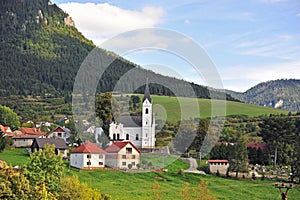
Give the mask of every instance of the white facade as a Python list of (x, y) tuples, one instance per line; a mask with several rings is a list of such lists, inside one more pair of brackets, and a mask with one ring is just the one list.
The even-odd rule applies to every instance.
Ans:
[(69, 129), (63, 127), (59, 127), (57, 128), (50, 133), (47, 137), (50, 138), (60, 138), (64, 139), (64, 140), (67, 144), (67, 139), (71, 136), (70, 131)]
[(92, 153), (71, 153), (70, 158), (70, 165), (73, 167), (81, 169), (90, 169), (103, 168), (105, 165), (105, 154), (101, 154), (97, 153), (96, 154)]
[(145, 93), (143, 100), (142, 111), (142, 116), (121, 116), (120, 123), (112, 122), (109, 129), (109, 135), (111, 142), (111, 144), (116, 141), (129, 141), (133, 143), (136, 147), (143, 148), (154, 148), (156, 139), (155, 138), (155, 118), (153, 114), (152, 105), (148, 84), (146, 84), (146, 88)]

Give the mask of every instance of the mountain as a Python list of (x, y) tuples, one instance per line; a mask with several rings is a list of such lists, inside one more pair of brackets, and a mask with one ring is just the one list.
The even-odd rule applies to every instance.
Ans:
[(248, 103), (271, 107), (276, 108), (292, 111), (299, 112), (300, 110), (300, 80), (290, 79), (289, 80), (286, 79), (276, 80), (261, 83), (251, 88), (244, 93), (239, 93), (231, 91), (225, 91), (235, 98)]
[[(59, 8), (56, 4), (52, 4), (50, 0), (1, 0), (0, 15), (0, 25), (1, 29), (0, 34), (0, 96), (6, 96), (17, 95), (26, 96), (30, 95), (37, 96), (62, 96), (69, 95), (72, 91), (75, 78), (81, 64), (89, 53), (95, 48), (95, 45), (84, 37), (76, 28), (74, 22), (70, 16)], [(134, 64), (114, 54), (114, 53), (99, 49), (103, 63), (106, 60), (114, 60), (99, 81), (97, 92), (102, 92), (113, 91), (115, 85), (122, 76), (130, 70), (135, 69), (135, 77), (144, 81), (148, 76), (150, 80), (161, 80), (161, 84), (150, 84), (150, 91), (152, 94), (169, 95), (175, 95), (171, 90), (163, 86), (163, 82), (178, 88), (177, 96), (190, 96), (185, 89), (186, 81), (160, 75), (153, 72), (145, 70)], [(197, 97), (204, 98), (210, 98), (210, 92), (208, 88), (188, 82), (195, 91)], [(127, 81), (122, 86), (122, 92), (131, 92), (137, 88), (137, 84), (131, 79), (127, 77)], [(225, 92), (212, 91), (220, 98)], [(226, 94), (227, 100), (236, 100), (229, 95)], [(144, 88), (139, 88), (134, 92), (142, 92)], [(88, 90), (86, 87), (81, 89)]]

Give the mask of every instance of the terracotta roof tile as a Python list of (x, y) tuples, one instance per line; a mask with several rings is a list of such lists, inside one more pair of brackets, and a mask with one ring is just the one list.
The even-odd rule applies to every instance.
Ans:
[(208, 163), (228, 163), (228, 160), (208, 160)]
[(72, 150), (71, 153), (106, 153), (106, 152), (95, 144), (91, 142), (88, 141), (78, 147)]
[(23, 127), (19, 129), (21, 130), (20, 131), (24, 134), (29, 134), (40, 135), (44, 135), (46, 134), (38, 129), (34, 128), (27, 128)]
[(116, 153), (118, 152), (128, 144), (129, 144), (134, 148), (140, 153), (141, 153), (139, 149), (129, 141), (125, 141), (127, 142), (115, 142), (109, 146), (106, 150), (106, 152), (111, 153)]

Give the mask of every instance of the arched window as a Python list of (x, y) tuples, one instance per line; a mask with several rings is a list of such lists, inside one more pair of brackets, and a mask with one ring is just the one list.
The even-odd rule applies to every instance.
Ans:
[(136, 134), (136, 140), (139, 140), (139, 136), (140, 135)]
[(120, 134), (117, 134), (117, 140), (120, 140)]
[(126, 134), (126, 140), (129, 140), (129, 134)]
[(116, 140), (116, 134), (113, 134), (113, 140)]
[(145, 113), (146, 114), (148, 114), (148, 108), (146, 108)]

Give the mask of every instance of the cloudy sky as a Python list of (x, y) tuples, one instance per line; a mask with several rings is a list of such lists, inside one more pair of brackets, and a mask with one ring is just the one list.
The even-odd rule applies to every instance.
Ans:
[[(161, 1), (139, 0), (126, 1), (122, 0), (51, 0), (73, 17), (76, 26), (87, 38), (92, 40), (96, 45), (100, 45), (125, 32), (143, 28), (159, 28), (176, 32), (197, 43), (203, 49), (214, 64), (221, 78), (224, 88), (243, 92), (260, 82), (271, 80), (286, 78), (300, 79), (300, 0), (249, 0), (245, 1), (227, 0), (212, 1), (208, 0), (186, 0), (182, 1), (166, 0)], [(145, 49), (124, 55), (124, 57), (144, 67), (167, 75), (180, 77), (189, 81), (206, 85), (210, 85), (201, 74), (196, 72), (195, 67), (189, 64), (193, 61), (183, 59), (179, 56), (163, 50), (164, 48), (169, 49), (167, 39), (175, 43), (173, 38), (161, 35), (152, 35), (144, 34), (121, 44), (128, 45), (139, 42), (141, 48), (152, 41), (159, 42), (160, 46), (157, 51)], [(182, 45), (178, 43), (177, 48)]]

